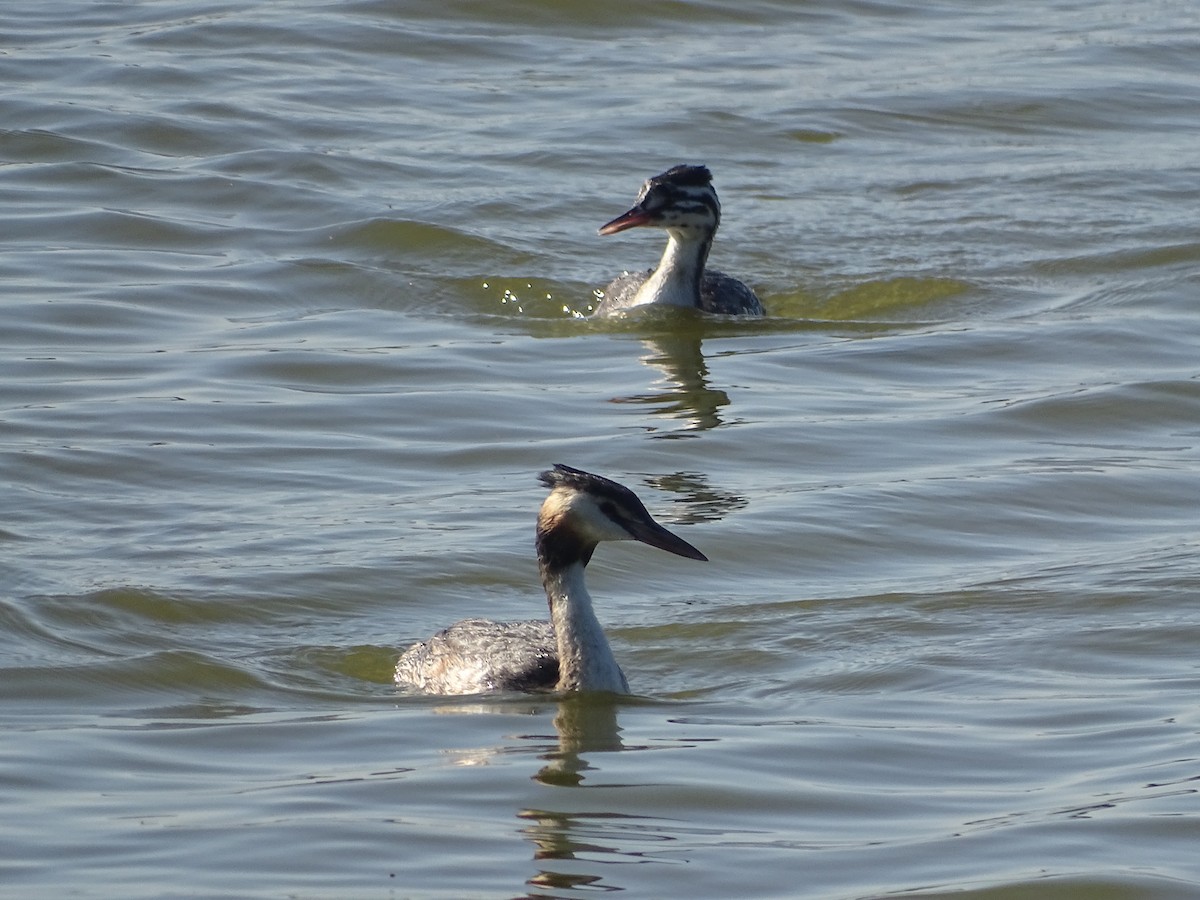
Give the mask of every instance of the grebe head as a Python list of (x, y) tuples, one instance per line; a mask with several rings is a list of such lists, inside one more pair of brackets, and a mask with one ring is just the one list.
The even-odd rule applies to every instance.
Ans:
[(663, 228), (684, 238), (711, 238), (720, 222), (720, 205), (711, 181), (711, 172), (704, 166), (678, 165), (644, 182), (634, 207), (599, 228), (600, 235), (611, 235), (637, 226), (650, 226)]
[(551, 490), (539, 513), (537, 535), (539, 555), (546, 566), (561, 567), (580, 560), (585, 566), (600, 541), (635, 540), (683, 557), (708, 561), (703, 553), (656, 522), (633, 492), (612, 480), (559, 464), (539, 475), (540, 482)]

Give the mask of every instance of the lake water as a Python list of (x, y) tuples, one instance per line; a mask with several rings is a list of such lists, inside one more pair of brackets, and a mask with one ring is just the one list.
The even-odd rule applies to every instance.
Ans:
[[(0, 893), (7, 897), (488, 898), (968, 898), (982, 900), (1125, 900), (1200, 896), (1200, 5), (1166, 0), (984, 4), (945, 2), (208, 2), (6, 4), (0, 46), (0, 473)], [(460, 617), (527, 618), (545, 613), (531, 543), (540, 471), (559, 461), (618, 479), (712, 561), (698, 564), (636, 545), (601, 546), (589, 582), (635, 698), (409, 698), (389, 683), (401, 649)], [(711, 262), (756, 287), (771, 315), (744, 323), (673, 314), (588, 322), (594, 287), (657, 259), (663, 235), (643, 229), (601, 239), (595, 229), (629, 207), (642, 180), (682, 161), (709, 165), (725, 210)]]

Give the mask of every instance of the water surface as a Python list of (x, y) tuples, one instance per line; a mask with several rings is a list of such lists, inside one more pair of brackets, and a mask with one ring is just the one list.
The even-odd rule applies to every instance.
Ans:
[[(3, 728), (0, 886), (23, 897), (676, 897), (1176, 898), (1200, 896), (1199, 716), (1200, 352), (1195, 101), (1200, 82), (1200, 13), (1187, 3), (1012, 4), (987, 10), (960, 3), (281, 3), (256, 6), (179, 2), (20, 4), (7, 9), (3, 46), (0, 298), (0, 722)], [(388, 673), (402, 647), (461, 617), (542, 614), (531, 536), (541, 470), (561, 461), (630, 485), (655, 515), (711, 557), (704, 565), (628, 544), (600, 548), (589, 581), (635, 698), (413, 698), (396, 693)], [(753, 323), (664, 315), (589, 322), (594, 289), (622, 270), (652, 265), (662, 237), (640, 230), (600, 239), (595, 228), (628, 207), (642, 179), (684, 160), (712, 168), (725, 212), (712, 263), (754, 285), (771, 315)]]

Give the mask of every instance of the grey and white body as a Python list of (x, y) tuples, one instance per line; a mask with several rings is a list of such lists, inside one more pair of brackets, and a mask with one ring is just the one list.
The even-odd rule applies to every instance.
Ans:
[(631, 490), (605, 478), (559, 464), (538, 477), (551, 490), (538, 515), (536, 546), (541, 577), (550, 609), (550, 620), (500, 623), (482, 619), (466, 619), (413, 646), (399, 658), (394, 672), (397, 684), (430, 694), (466, 694), (499, 691), (532, 691), (536, 690), (629, 692), (628, 684), (612, 652), (585, 585), (584, 570), (598, 543), (607, 540), (636, 540), (690, 559), (706, 560), (701, 552), (656, 522)]
[(695, 308), (706, 312), (728, 315), (764, 315), (764, 309), (757, 295), (741, 281), (705, 266), (720, 220), (720, 205), (707, 167), (679, 165), (645, 182), (634, 206), (628, 211), (600, 228), (600, 235), (609, 235), (642, 225), (666, 229), (668, 242), (658, 266), (645, 272), (623, 274), (609, 284), (594, 314), (604, 316), (638, 307), (658, 304)]

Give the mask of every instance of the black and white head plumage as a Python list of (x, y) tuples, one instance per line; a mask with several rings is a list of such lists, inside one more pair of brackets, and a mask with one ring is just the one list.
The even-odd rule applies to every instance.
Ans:
[(550, 490), (565, 489), (588, 494), (595, 498), (598, 503), (628, 507), (645, 517), (650, 516), (639, 498), (628, 488), (610, 479), (562, 464), (555, 464), (553, 468), (539, 473), (538, 481)]
[(613, 480), (562, 464), (538, 474), (539, 481), (551, 490), (539, 513), (537, 532), (537, 546), (543, 565), (553, 569), (564, 567), (576, 561), (586, 565), (599, 542), (606, 541), (639, 541), (687, 558), (706, 560), (704, 554), (656, 522), (633, 491)]
[(606, 235), (639, 226), (703, 230), (712, 233), (719, 227), (721, 208), (716, 192), (712, 185), (712, 174), (706, 166), (681, 164), (645, 181), (632, 208), (626, 213), (603, 226), (599, 233)]

